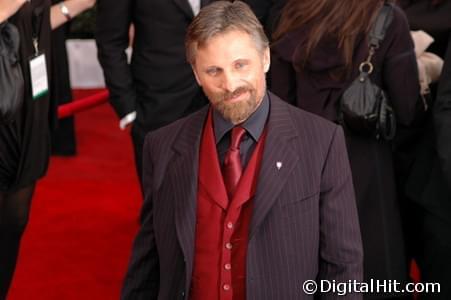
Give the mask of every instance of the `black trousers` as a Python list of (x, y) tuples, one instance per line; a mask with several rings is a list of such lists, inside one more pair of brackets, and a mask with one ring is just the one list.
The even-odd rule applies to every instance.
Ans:
[(426, 283), (440, 283), (440, 293), (420, 293), (418, 299), (423, 300), (447, 300), (451, 299), (451, 216), (449, 220), (444, 220), (423, 209), (420, 209), (415, 212), (416, 218), (416, 229), (418, 233), (418, 239), (415, 248), (414, 255), (420, 270), (421, 278), (421, 282)]
[(135, 124), (133, 124), (131, 130), (131, 135), (133, 144), (135, 164), (136, 170), (139, 180), (141, 191), (143, 194), (142, 179), (142, 175), (143, 153), (143, 149), (145, 137), (148, 131), (147, 131), (143, 129), (139, 126)]

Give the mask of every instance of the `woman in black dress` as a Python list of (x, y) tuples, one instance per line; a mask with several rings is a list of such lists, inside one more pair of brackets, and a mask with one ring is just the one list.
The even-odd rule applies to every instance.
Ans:
[[(294, 105), (333, 121), (338, 122), (338, 105), (343, 92), (358, 75), (359, 64), (368, 57), (368, 48), (367, 35), (384, 1), (364, 0), (339, 1), (335, 0), (290, 0), (284, 10), (278, 28), (275, 32), (272, 49), (271, 90)], [(364, 252), (364, 279), (369, 283), (370, 279), (387, 280), (396, 280), (402, 284), (408, 281), (408, 266), (406, 261), (399, 205), (397, 198), (392, 158), (391, 143), (371, 137), (359, 136), (345, 129), (348, 151), (353, 177), (361, 229)], [(403, 13), (398, 7), (394, 6), (393, 17), (385, 36), (373, 58), (374, 72), (370, 75), (373, 82), (386, 91), (394, 109), (399, 122), (408, 125), (414, 118), (414, 113), (419, 91), (415, 54), (406, 19)], [(385, 299), (400, 296), (393, 293), (364, 294), (365, 299)]]
[(17, 27), (20, 38), (19, 56), (25, 83), (24, 92), (24, 104), (16, 118), (10, 123), (0, 125), (0, 291), (0, 300), (5, 300), (15, 268), (21, 237), (27, 224), (31, 201), (37, 180), (46, 174), (50, 151), (50, 126), (56, 117), (55, 106), (49, 101), (48, 92), (40, 96), (33, 97), (29, 61), (36, 53), (33, 40), (37, 41), (37, 51), (45, 56), (47, 74), (50, 75), (50, 43), (51, 29), (57, 27), (84, 10), (93, 6), (96, 0), (69, 0), (60, 5), (51, 6), (50, 0), (0, 0), (0, 23), (9, 22)]

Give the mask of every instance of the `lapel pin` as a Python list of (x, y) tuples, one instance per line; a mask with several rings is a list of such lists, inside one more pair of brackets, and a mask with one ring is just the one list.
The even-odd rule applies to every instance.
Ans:
[(276, 163), (276, 166), (278, 170), (280, 170), (282, 166), (282, 161), (281, 163), (280, 161)]

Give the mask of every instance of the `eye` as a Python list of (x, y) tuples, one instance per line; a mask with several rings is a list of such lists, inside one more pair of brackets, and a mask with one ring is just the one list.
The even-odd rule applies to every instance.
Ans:
[(235, 68), (237, 69), (241, 69), (245, 67), (246, 65), (246, 63), (241, 61), (239, 61), (235, 63)]
[(219, 73), (219, 69), (215, 67), (211, 67), (213, 68), (208, 68), (206, 71), (207, 74), (211, 76), (217, 76)]

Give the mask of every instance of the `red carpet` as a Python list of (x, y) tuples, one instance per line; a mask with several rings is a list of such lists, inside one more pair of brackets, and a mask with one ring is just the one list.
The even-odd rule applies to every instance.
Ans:
[(96, 108), (77, 114), (76, 121), (78, 156), (69, 158), (53, 157), (46, 177), (38, 183), (33, 203), (29, 225), (23, 240), (18, 265), (10, 294), (9, 300), (88, 300), (118, 299), (123, 277), (127, 267), (132, 241), (136, 231), (141, 198), (134, 166), (131, 141), (128, 132), (119, 130), (117, 119), (109, 105), (105, 104)]

